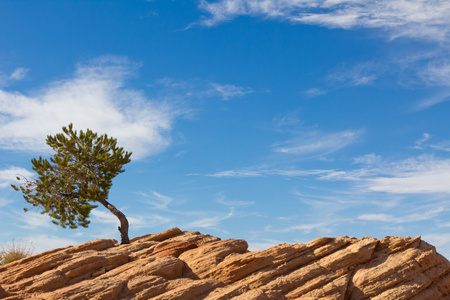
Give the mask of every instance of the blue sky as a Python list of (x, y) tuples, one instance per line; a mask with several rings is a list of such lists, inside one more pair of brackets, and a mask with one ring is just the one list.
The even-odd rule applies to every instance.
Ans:
[(418, 236), (435, 245), (440, 253), (450, 258), (450, 51), (450, 2), (409, 0), (396, 1), (378, 0), (365, 2), (340, 0), (154, 0), (150, 1), (0, 1), (0, 228), (0, 242), (9, 242), (13, 238), (32, 242), (37, 252), (99, 238), (120, 238), (115, 216), (100, 207), (92, 212), (90, 228), (73, 230), (59, 228), (37, 210), (24, 213), (25, 201), (9, 187), (17, 174), (33, 177), (30, 160), (40, 155), (47, 157), (53, 152), (45, 143), (45, 136), (61, 132), (61, 127), (73, 123), (76, 129), (91, 129), (117, 138), (120, 145), (133, 154), (125, 172), (114, 179), (109, 200), (125, 213), (130, 222), (130, 237), (159, 232), (175, 226), (225, 238), (244, 238), (253, 250), (263, 249), (279, 243), (305, 242), (321, 236)]

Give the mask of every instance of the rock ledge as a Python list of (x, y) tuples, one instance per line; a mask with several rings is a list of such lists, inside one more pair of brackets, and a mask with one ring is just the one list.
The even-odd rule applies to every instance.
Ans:
[(186, 300), (193, 299), (218, 300), (233, 299), (237, 300), (292, 299), (450, 299), (450, 263), (431, 246), (417, 237), (386, 237), (379, 240), (368, 237), (358, 239), (353, 237), (319, 238), (306, 244), (283, 244), (261, 251), (249, 252), (247, 242), (243, 240), (230, 239), (224, 240), (197, 232), (184, 232), (176, 227), (163, 232), (134, 238), (129, 245), (118, 245), (116, 241), (109, 239), (95, 240), (78, 245), (49, 251), (0, 267), (0, 298), (9, 300), (30, 299), (172, 299)]

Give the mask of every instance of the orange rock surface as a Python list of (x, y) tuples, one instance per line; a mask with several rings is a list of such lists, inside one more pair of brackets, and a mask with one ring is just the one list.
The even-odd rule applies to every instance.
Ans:
[(248, 252), (246, 241), (231, 239), (224, 240), (197, 232), (184, 232), (176, 227), (161, 233), (134, 238), (129, 245), (118, 245), (115, 240), (108, 239), (98, 240), (41, 253), (0, 267), (0, 298), (9, 300), (30, 299), (172, 299), (186, 300), (193, 299), (218, 300), (233, 299), (237, 300), (292, 299), (450, 299), (450, 263), (431, 246), (417, 237), (386, 237), (379, 240), (367, 237), (358, 239), (352, 237), (320, 238), (305, 244), (282, 244), (262, 251)]

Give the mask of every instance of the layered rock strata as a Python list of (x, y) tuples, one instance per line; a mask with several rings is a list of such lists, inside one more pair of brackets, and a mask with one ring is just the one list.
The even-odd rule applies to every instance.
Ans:
[(450, 263), (431, 246), (417, 237), (386, 237), (379, 240), (368, 237), (358, 239), (353, 237), (319, 238), (306, 244), (282, 244), (263, 251), (248, 252), (246, 241), (231, 239), (224, 240), (197, 232), (184, 232), (176, 228), (157, 234), (152, 234), (132, 239), (130, 245), (118, 245), (115, 240), (103, 239), (41, 253), (0, 267), (0, 298), (8, 300), (31, 299), (156, 299), (160, 300), (177, 299), (181, 300), (198, 299), (212, 300), (317, 299), (450, 299)]

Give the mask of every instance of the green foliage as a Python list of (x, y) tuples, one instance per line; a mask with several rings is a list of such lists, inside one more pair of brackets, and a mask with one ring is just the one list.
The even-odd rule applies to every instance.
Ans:
[(71, 123), (68, 127), (62, 127), (63, 132), (52, 136), (47, 136), (46, 143), (57, 152), (48, 160), (41, 157), (32, 159), (32, 169), (38, 174), (38, 179), (17, 178), (22, 184), (11, 186), (16, 190), (22, 192), (25, 200), (34, 207), (42, 208), (41, 214), (47, 214), (53, 218), (52, 222), (63, 227), (77, 228), (78, 226), (87, 227), (90, 222), (88, 218), (92, 209), (98, 206), (92, 203), (98, 202), (105, 203), (114, 177), (120, 173), (124, 172), (123, 165), (130, 162), (131, 153), (125, 152), (123, 148), (117, 146), (117, 139), (105, 135), (100, 136), (88, 129), (84, 132), (74, 130)]
[(26, 242), (18, 241), (20, 242), (16, 243), (13, 237), (11, 244), (5, 246), (1, 246), (0, 255), (0, 265), (2, 265), (21, 259), (32, 255), (34, 251), (34, 247), (32, 245), (28, 245)]

